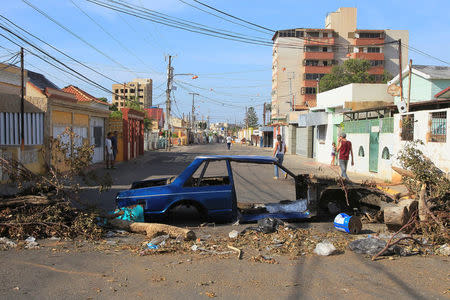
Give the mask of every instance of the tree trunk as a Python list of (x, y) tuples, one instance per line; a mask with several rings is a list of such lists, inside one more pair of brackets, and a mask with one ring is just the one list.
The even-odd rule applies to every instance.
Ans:
[(49, 204), (51, 201), (46, 197), (44, 196), (31, 195), (27, 196), (21, 196), (13, 198), (1, 199), (0, 200), (0, 208), (5, 207), (13, 207), (27, 204), (36, 205)]
[(153, 223), (133, 222), (117, 219), (113, 219), (115, 220), (110, 220), (111, 225), (118, 228), (129, 231), (137, 233), (143, 233), (152, 238), (159, 235), (167, 234), (175, 238), (181, 235), (184, 239), (188, 240), (195, 239), (196, 235), (193, 231), (185, 228), (182, 228), (165, 224)]
[(384, 210), (384, 221), (387, 226), (389, 230), (395, 230), (405, 225), (408, 220), (408, 211), (407, 207), (403, 206), (397, 206), (393, 207), (386, 207)]
[(419, 210), (419, 217), (420, 221), (425, 221), (427, 220), (427, 216), (426, 197), (425, 198), (426, 190), (426, 183), (422, 183), (422, 185), (419, 196), (419, 204), (418, 202)]
[(414, 199), (407, 199), (399, 202), (398, 206), (401, 207), (406, 207), (408, 211), (408, 215), (407, 219), (409, 219), (413, 212), (417, 210), (418, 208), (418, 201)]

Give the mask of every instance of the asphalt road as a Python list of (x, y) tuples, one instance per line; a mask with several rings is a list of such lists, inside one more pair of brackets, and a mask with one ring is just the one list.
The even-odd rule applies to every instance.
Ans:
[[(140, 256), (128, 250), (126, 244), (140, 244), (147, 239), (141, 235), (124, 236), (120, 243), (123, 247), (108, 247), (104, 240), (97, 243), (79, 241), (75, 242), (38, 241), (42, 247), (35, 250), (14, 249), (0, 252), (0, 299), (206, 299), (214, 295), (221, 299), (422, 299), (448, 299), (449, 285), (448, 258), (414, 256), (373, 262), (367, 257), (347, 251), (343, 254), (326, 257), (310, 255), (291, 260), (286, 257), (276, 257), (278, 264), (253, 262), (245, 255), (243, 261), (234, 258), (203, 257), (191, 254), (171, 254)], [(120, 164), (116, 170), (97, 169), (99, 176), (109, 171), (114, 182), (112, 190), (99, 195), (94, 188), (85, 188), (82, 197), (84, 202), (112, 210), (116, 192), (129, 186), (132, 181), (148, 178), (179, 174), (197, 155), (208, 154), (271, 155), (268, 151), (247, 147), (235, 146), (229, 153), (224, 145), (178, 147), (171, 152), (149, 152), (136, 161)], [(290, 184), (289, 180), (273, 181), (273, 169), (262, 170), (249, 167), (237, 167), (236, 171), (245, 179), (242, 184), (242, 198), (252, 202), (277, 200), (289, 194), (284, 192)], [(234, 226), (226, 224), (212, 227), (196, 228), (196, 232), (225, 236), (233, 229), (242, 229), (244, 225)], [(286, 164), (297, 173), (319, 171), (315, 165), (302, 164), (297, 157), (287, 157)], [(315, 223), (303, 222), (300, 227), (316, 227), (322, 230), (332, 230), (330, 223)], [(256, 187), (245, 180), (257, 181)], [(267, 187), (274, 182), (279, 188)]]

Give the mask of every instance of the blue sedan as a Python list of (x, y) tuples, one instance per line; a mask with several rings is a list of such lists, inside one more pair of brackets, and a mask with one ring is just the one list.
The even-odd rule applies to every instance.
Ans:
[[(279, 164), (275, 158), (264, 156), (198, 156), (178, 177), (156, 179), (134, 182), (129, 190), (119, 192), (116, 198), (117, 208), (143, 205), (145, 220), (154, 220), (167, 215), (175, 208), (182, 205), (195, 207), (202, 217), (212, 220), (230, 221), (238, 218), (238, 206), (231, 162), (277, 165), (295, 179), (296, 187), (296, 199), (306, 198), (307, 189), (302, 188), (300, 179), (290, 171)], [(294, 219), (311, 217), (306, 207), (302, 211), (281, 213), (252, 214), (246, 218), (239, 218), (250, 221), (269, 216)], [(219, 162), (224, 170), (217, 176), (217, 166)]]

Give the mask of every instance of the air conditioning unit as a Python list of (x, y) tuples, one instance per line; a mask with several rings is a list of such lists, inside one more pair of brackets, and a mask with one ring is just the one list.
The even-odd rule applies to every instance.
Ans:
[(397, 103), (397, 105), (399, 113), (406, 113), (407, 111), (407, 105), (405, 101), (399, 101), (401, 102)]

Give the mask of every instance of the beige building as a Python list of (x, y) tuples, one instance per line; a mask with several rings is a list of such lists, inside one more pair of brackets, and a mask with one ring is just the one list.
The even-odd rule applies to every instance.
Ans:
[(130, 82), (122, 84), (113, 84), (112, 87), (113, 96), (112, 97), (112, 103), (117, 105), (118, 109), (126, 107), (126, 101), (128, 100), (139, 101), (141, 108), (152, 108), (152, 79), (141, 79), (137, 78)]
[[(399, 70), (399, 58), (397, 40), (401, 38), (403, 45), (408, 44), (408, 30), (375, 30), (357, 29), (357, 8), (344, 7), (327, 15), (325, 22), (325, 28), (321, 29), (307, 28), (300, 28), (277, 31), (273, 37), (272, 88), (272, 120), (274, 124), (286, 125), (297, 119), (300, 112), (316, 106), (316, 95), (318, 91), (318, 81), (326, 74), (330, 73), (333, 66), (341, 63), (350, 58), (366, 59), (370, 61), (372, 66), (369, 72), (375, 82), (379, 82), (385, 70), (393, 76), (397, 75)], [(408, 62), (408, 52), (406, 46), (402, 50), (402, 67), (406, 66)]]

